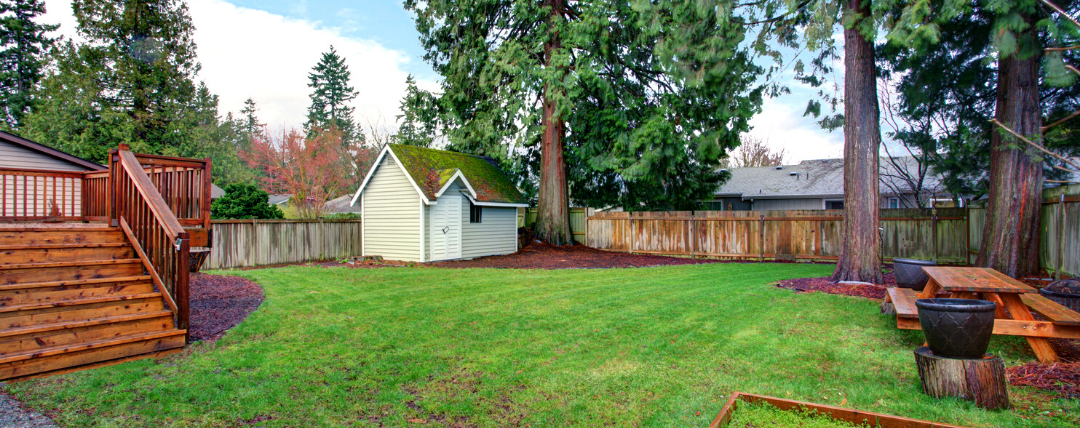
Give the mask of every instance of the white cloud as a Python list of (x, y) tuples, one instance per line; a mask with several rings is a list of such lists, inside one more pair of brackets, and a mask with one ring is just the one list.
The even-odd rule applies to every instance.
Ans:
[(829, 133), (819, 127), (812, 117), (802, 117), (802, 109), (797, 110), (792, 96), (780, 99), (768, 98), (763, 103), (762, 112), (754, 116), (750, 122), (752, 128), (749, 134), (766, 142), (772, 149), (785, 149), (787, 154), (786, 163), (797, 163), (803, 160), (829, 158), (838, 158), (843, 156), (843, 135), (839, 130)]
[[(238, 112), (249, 96), (259, 105), (259, 118), (273, 128), (302, 126), (309, 103), (308, 73), (332, 44), (350, 67), (352, 85), (360, 92), (354, 103), (358, 122), (381, 114), (392, 127), (399, 112), (399, 102), (405, 91), (406, 72), (402, 68), (409, 60), (404, 53), (386, 48), (374, 41), (344, 37), (339, 30), (323, 28), (318, 22), (294, 19), (257, 10), (239, 7), (220, 0), (189, 0), (187, 4), (196, 30), (194, 36), (202, 69), (196, 79), (205, 81), (212, 93), (219, 95), (221, 113)], [(68, 37), (75, 36), (75, 21), (68, 1), (52, 0), (47, 2), (49, 13), (42, 19), (46, 22), (61, 22), (60, 32)], [(437, 86), (432, 82), (418, 82), (426, 90)]]

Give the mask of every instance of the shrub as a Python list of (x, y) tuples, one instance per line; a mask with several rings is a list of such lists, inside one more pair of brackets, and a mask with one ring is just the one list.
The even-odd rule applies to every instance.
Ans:
[(225, 188), (225, 195), (214, 201), (211, 206), (211, 217), (215, 219), (281, 219), (285, 216), (278, 207), (268, 204), (268, 194), (254, 185), (248, 184), (231, 184)]

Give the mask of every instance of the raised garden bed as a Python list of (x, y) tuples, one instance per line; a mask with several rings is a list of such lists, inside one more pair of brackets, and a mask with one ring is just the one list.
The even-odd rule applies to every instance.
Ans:
[[(739, 392), (735, 392), (730, 398), (709, 427), (714, 428), (751, 426), (745, 424), (750, 422), (754, 426), (809, 426), (822, 428), (843, 427), (919, 428), (964, 428), (958, 426), (877, 413), (860, 411), (832, 406)], [(769, 425), (771, 421), (779, 424)]]

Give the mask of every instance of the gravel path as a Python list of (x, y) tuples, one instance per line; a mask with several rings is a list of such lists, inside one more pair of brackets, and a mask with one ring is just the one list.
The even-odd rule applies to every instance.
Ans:
[(5, 393), (0, 392), (0, 428), (53, 428), (58, 427), (47, 417), (38, 413), (24, 409), (21, 403)]

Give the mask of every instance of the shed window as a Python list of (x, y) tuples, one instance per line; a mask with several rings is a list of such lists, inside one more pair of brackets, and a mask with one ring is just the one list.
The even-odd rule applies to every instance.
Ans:
[(470, 223), (481, 223), (482, 213), (482, 207), (474, 204), (470, 200)]
[(899, 198), (893, 197), (888, 199), (888, 205), (890, 209), (896, 209), (900, 208)]

